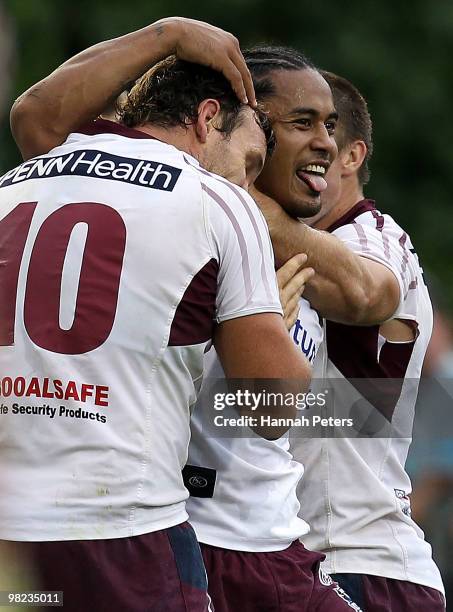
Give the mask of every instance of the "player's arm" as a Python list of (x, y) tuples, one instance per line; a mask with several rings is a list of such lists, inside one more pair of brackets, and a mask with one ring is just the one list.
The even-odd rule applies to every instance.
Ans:
[(124, 89), (127, 84), (135, 80), (158, 61), (173, 54), (184, 60), (207, 65), (223, 73), (230, 82), (239, 99), (254, 106), (256, 102), (252, 80), (240, 50), (238, 40), (229, 33), (203, 22), (175, 17), (160, 20), (142, 29), (118, 38), (100, 43), (78, 54), (63, 64), (47, 77), (30, 88), (17, 99), (11, 111), (11, 127), (14, 138), (25, 159), (47, 152), (64, 141), (68, 134), (99, 115)]
[[(270, 312), (236, 318), (223, 322), (218, 326), (214, 339), (214, 344), (227, 379), (241, 379), (241, 389), (278, 394), (274, 397), (282, 397), (281, 403), (270, 407), (265, 404), (260, 405), (254, 413), (242, 408), (241, 413), (256, 416), (259, 420), (253, 431), (268, 439), (275, 439), (281, 436), (288, 430), (288, 426), (268, 426), (260, 420), (262, 416), (290, 419), (296, 417), (296, 399), (298, 394), (308, 392), (311, 376), (311, 368), (308, 362), (291, 340), (288, 334), (281, 315)], [(258, 380), (258, 386), (254, 385), (254, 380)]]
[(370, 325), (379, 324), (392, 317), (398, 306), (400, 299), (400, 290), (397, 278), (388, 267), (354, 253), (338, 238), (326, 232), (313, 229), (289, 216), (283, 209), (270, 198), (254, 190), (253, 195), (259, 203), (268, 223), (277, 262), (284, 262), (297, 253), (303, 252), (307, 254), (307, 265), (314, 269), (316, 273), (308, 282), (303, 295), (323, 317), (345, 324), (354, 325)]
[[(273, 253), (267, 226), (255, 203), (245, 191), (214, 181), (203, 192), (208, 222), (208, 239), (213, 257), (219, 262), (217, 278), (216, 312), (217, 328), (214, 337), (214, 345), (230, 386), (238, 384), (240, 388), (255, 392), (266, 391), (276, 394), (277, 404), (274, 409), (261, 403), (255, 416), (274, 416), (288, 419), (296, 415), (297, 394), (308, 391), (311, 374), (309, 362), (291, 340), (284, 323), (275, 272)], [(280, 437), (289, 427), (270, 430), (255, 428), (256, 433), (268, 438)], [(298, 270), (304, 259), (303, 255), (293, 261), (294, 270)], [(285, 394), (292, 394), (293, 401), (284, 402)]]
[[(234, 318), (220, 323), (217, 328), (214, 341), (215, 347), (227, 378), (240, 379), (298, 379), (304, 382), (304, 391), (308, 390), (311, 374), (311, 369), (308, 362), (297, 349), (288, 334), (281, 315), (271, 312)], [(292, 409), (288, 416), (292, 416)]]

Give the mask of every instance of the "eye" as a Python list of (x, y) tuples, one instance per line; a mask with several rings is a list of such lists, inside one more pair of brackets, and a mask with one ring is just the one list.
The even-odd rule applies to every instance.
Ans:
[(336, 121), (329, 121), (324, 124), (329, 135), (334, 135), (336, 127)]
[(294, 120), (293, 124), (294, 123), (301, 126), (305, 128), (310, 128), (311, 126), (311, 120), (308, 118), (300, 118), (295, 120)]

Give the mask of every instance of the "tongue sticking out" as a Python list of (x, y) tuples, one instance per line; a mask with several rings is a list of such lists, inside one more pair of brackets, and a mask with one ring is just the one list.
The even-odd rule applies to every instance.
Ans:
[(324, 191), (327, 187), (327, 183), (323, 177), (317, 175), (301, 172), (299, 172), (298, 175), (310, 188), (313, 192), (320, 192)]

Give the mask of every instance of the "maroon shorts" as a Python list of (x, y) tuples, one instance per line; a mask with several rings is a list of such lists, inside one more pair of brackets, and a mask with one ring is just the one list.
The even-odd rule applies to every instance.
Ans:
[(446, 608), (443, 595), (436, 589), (406, 581), (395, 580), (377, 576), (360, 574), (340, 573), (331, 576), (366, 612), (406, 612), (410, 611), (433, 612), (444, 612)]
[(309, 551), (297, 540), (286, 550), (275, 552), (241, 552), (200, 544), (208, 576), (208, 589), (214, 605), (215, 612), (343, 612), (361, 611), (359, 607), (354, 604), (342, 589), (320, 570), (320, 562), (324, 559), (324, 555)]
[[(192, 527), (187, 522), (174, 527), (139, 536), (114, 539), (47, 542), (17, 542), (14, 549), (30, 563), (36, 578), (35, 589), (63, 591), (64, 612), (206, 612), (208, 608), (207, 581), (200, 550)], [(59, 610), (54, 606), (48, 610)]]

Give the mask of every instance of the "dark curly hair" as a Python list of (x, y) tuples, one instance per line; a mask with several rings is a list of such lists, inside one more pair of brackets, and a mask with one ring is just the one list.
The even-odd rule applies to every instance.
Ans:
[(140, 78), (131, 89), (125, 102), (119, 110), (120, 117), (123, 123), (129, 127), (135, 127), (149, 122), (165, 127), (171, 127), (196, 121), (198, 106), (205, 98), (213, 98), (219, 101), (221, 105), (223, 122), (219, 129), (226, 134), (231, 133), (240, 120), (241, 104), (225, 77), (220, 73), (204, 66), (188, 62), (178, 59), (174, 56), (170, 56), (155, 65)]
[(265, 45), (257, 45), (247, 49), (243, 53), (244, 58), (252, 76), (258, 100), (263, 100), (278, 93), (271, 78), (271, 72), (282, 70), (287, 71), (293, 71), (309, 69), (317, 70), (314, 64), (302, 53), (294, 48), (281, 46)]
[[(240, 102), (227, 79), (219, 72), (205, 66), (178, 59), (174, 56), (170, 56), (152, 67), (131, 88), (126, 99), (117, 110), (121, 122), (129, 127), (136, 127), (150, 122), (163, 127), (186, 126), (197, 119), (199, 105), (204, 99), (211, 98), (218, 100), (221, 108), (220, 123), (217, 129), (228, 136), (241, 125), (241, 112), (247, 106)], [(258, 108), (257, 116), (265, 134), (268, 154), (272, 153), (275, 143), (271, 126), (266, 114)], [(257, 97), (260, 92), (261, 87), (257, 92)]]

